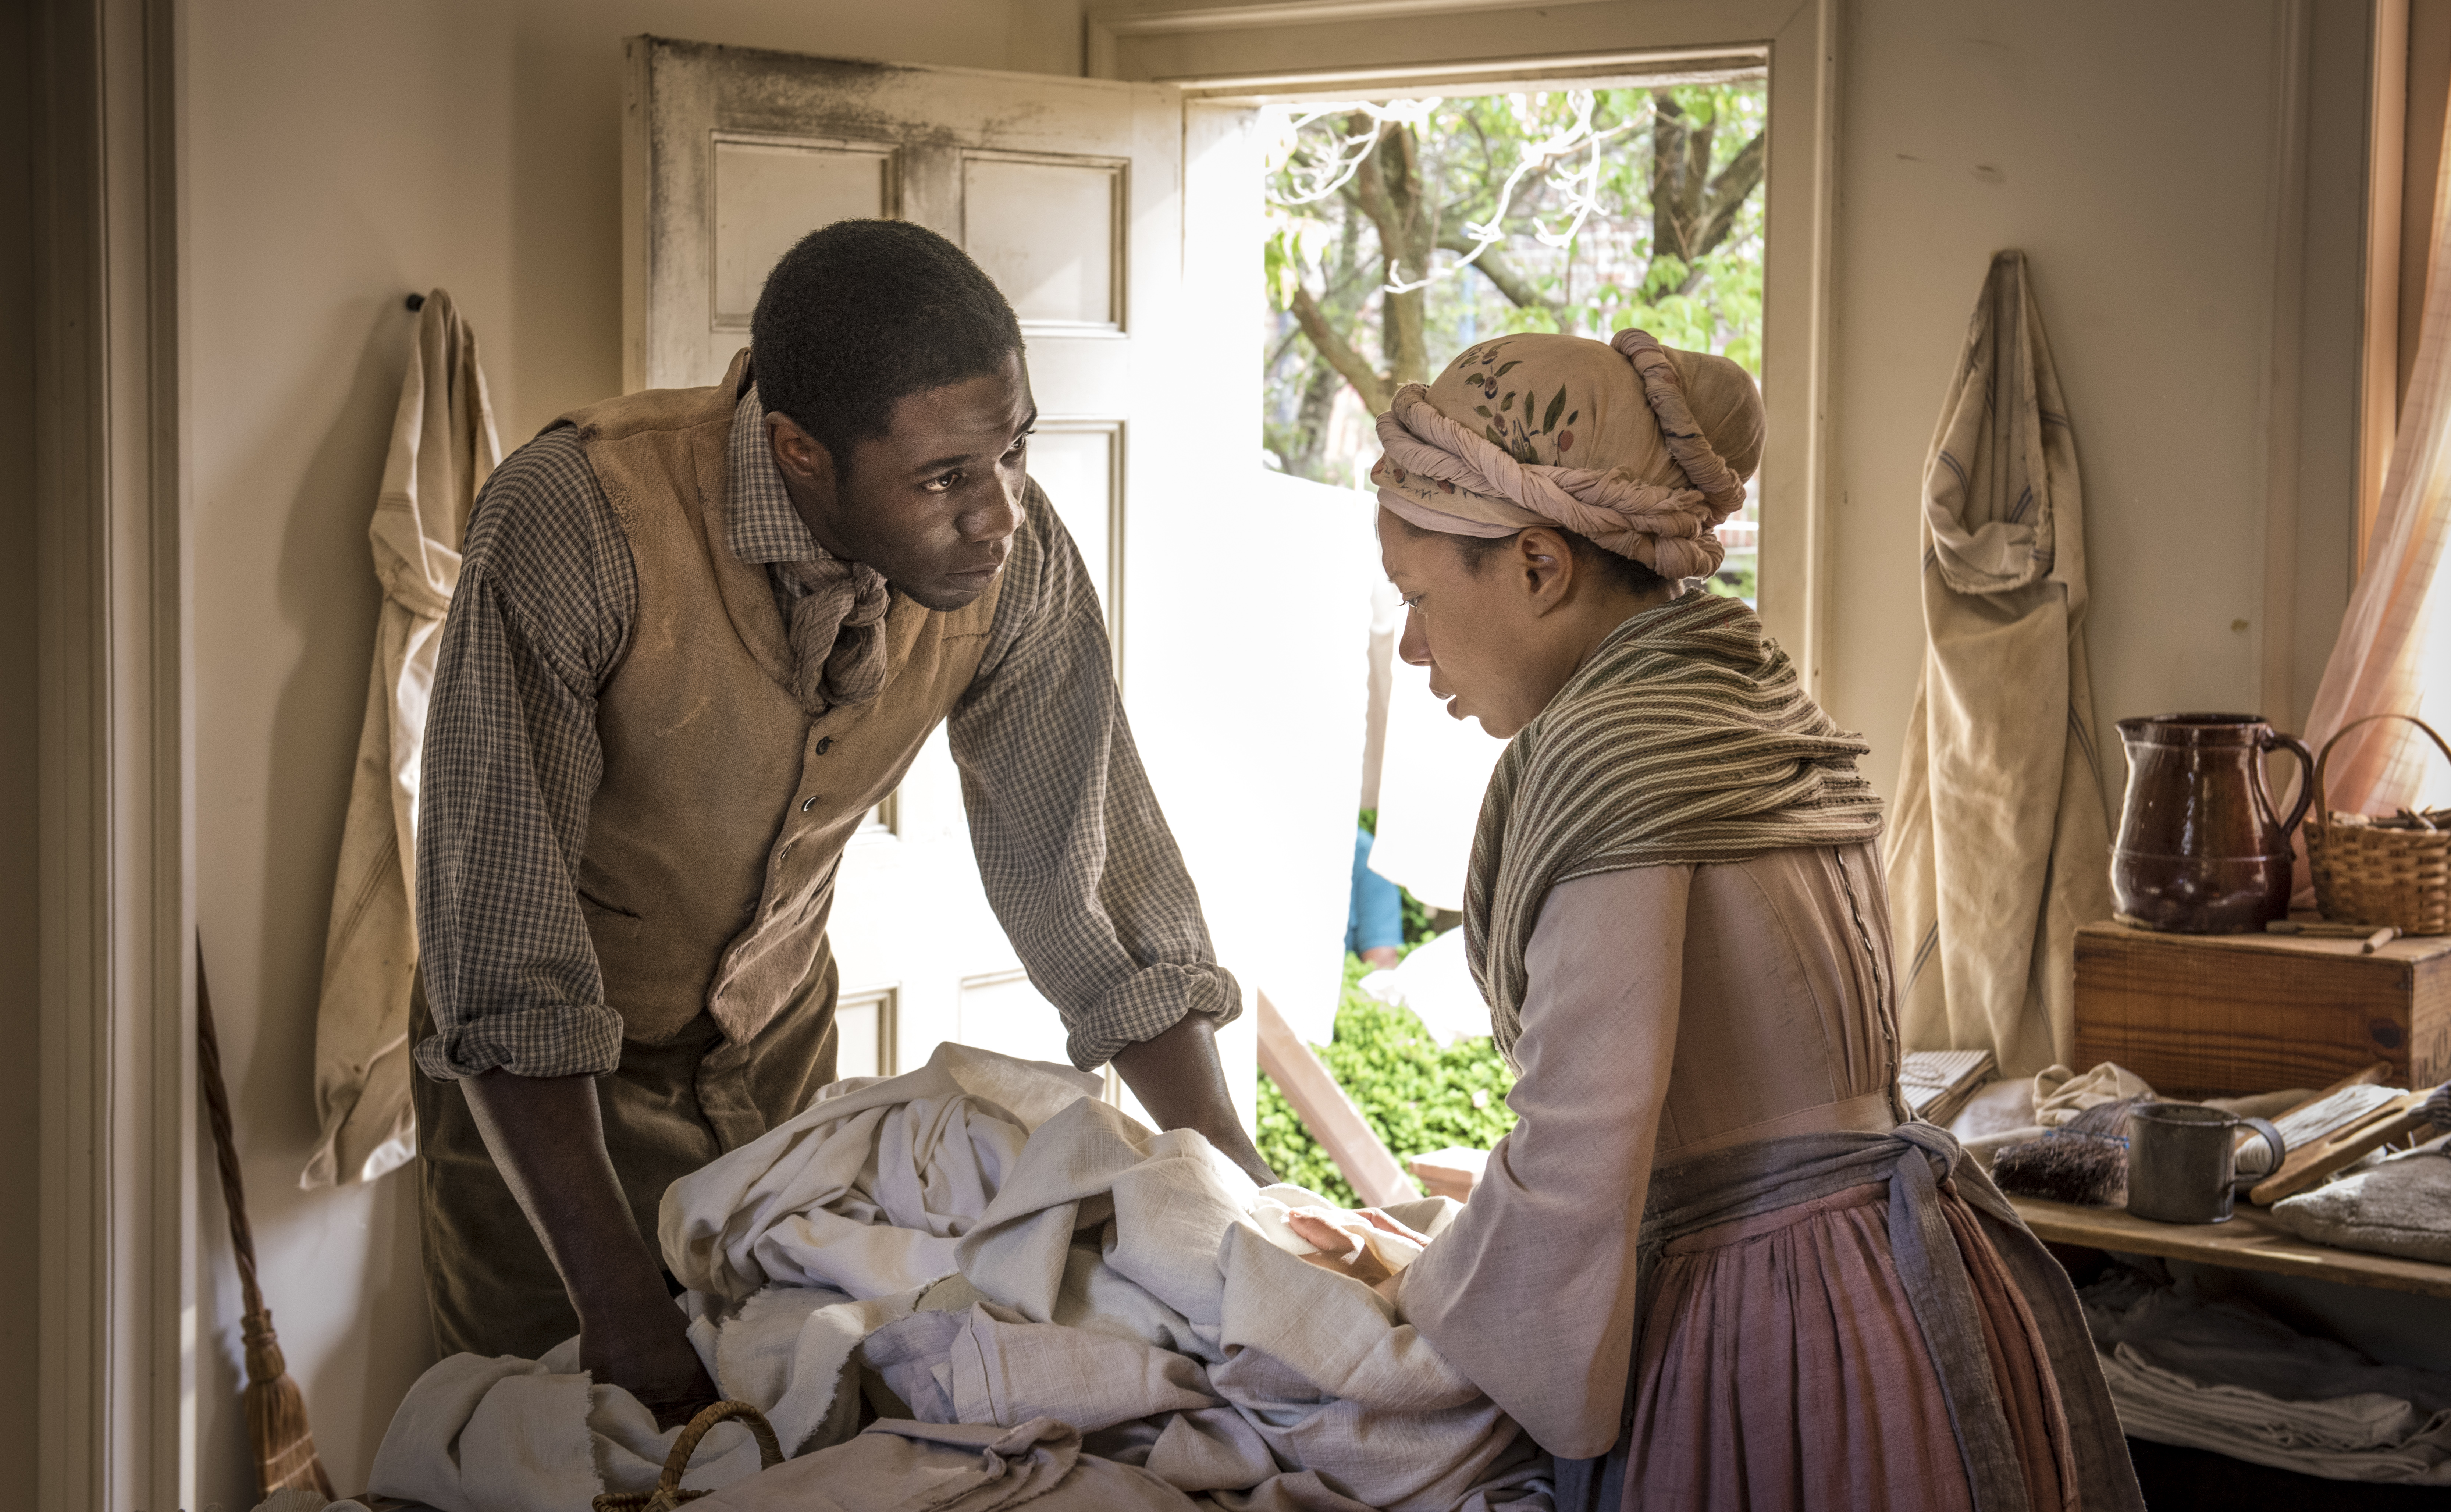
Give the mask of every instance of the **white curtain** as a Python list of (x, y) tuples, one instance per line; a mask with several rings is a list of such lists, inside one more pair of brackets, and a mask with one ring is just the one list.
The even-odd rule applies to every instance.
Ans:
[(413, 1159), (417, 1147), (409, 1090), (408, 1003), (418, 947), (414, 917), (416, 808), (423, 728), (442, 623), (460, 572), (461, 544), (473, 501), (501, 456), (473, 330), (438, 288), (423, 301), (369, 534), (376, 575), (383, 595), (332, 905), (317, 1028), (315, 1093), (322, 1132), (300, 1184), (307, 1189), (377, 1177)]
[[(2445, 153), (2432, 236), (2428, 279), (2419, 345), (2367, 555), (2313, 703), (2305, 739), (2315, 750), (2358, 717), (2394, 713), (2424, 718), (2451, 738), (2451, 584), (2445, 581), (2445, 539), (2451, 532), (2451, 279), (2443, 278), (2451, 222), (2444, 214), (2444, 187), (2451, 187), (2451, 153)], [(2422, 732), (2399, 720), (2365, 725), (2343, 740), (2326, 768), (2326, 805), (2337, 812), (2390, 813), (2403, 806), (2440, 806), (2451, 797), (2451, 770)]]

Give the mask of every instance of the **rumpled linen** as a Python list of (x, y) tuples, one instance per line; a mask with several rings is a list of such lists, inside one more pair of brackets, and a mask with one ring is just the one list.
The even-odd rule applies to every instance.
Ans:
[[(1323, 1199), (1290, 1186), (1261, 1189), (1194, 1131), (1153, 1133), (1096, 1097), (1096, 1077), (950, 1044), (912, 1074), (838, 1083), (802, 1114), (669, 1188), (659, 1227), (666, 1265), (690, 1288), (691, 1336), (723, 1394), (759, 1406), (794, 1460), (853, 1441), (863, 1397), (887, 1420), (1015, 1429), (1048, 1418), (1076, 1429), (1088, 1455), (1141, 1469), (1186, 1496), (1231, 1512), (1361, 1508), (1547, 1512), (1549, 1459), (1367, 1286), (1307, 1262), (1284, 1215)], [(454, 1356), (413, 1386), (379, 1456), (373, 1488), (454, 1512), (580, 1508), (599, 1490), (644, 1489), (672, 1436), (642, 1432), (635, 1400), (573, 1372), (575, 1344), (543, 1363)], [(755, 1471), (755, 1451), (710, 1436), (686, 1485), (728, 1486)], [(1402, 1223), (1435, 1236), (1456, 1207), (1435, 1198), (1390, 1209)], [(531, 1445), (520, 1465), (483, 1458), (497, 1443)]]
[(2068, 1061), (2073, 1042), (2073, 939), (2077, 927), (2111, 916), (2108, 833), (2084, 633), (2088, 595), (2080, 479), (2073, 435), (2022, 252), (2005, 251), (1993, 258), (1931, 444), (1921, 501), (1921, 589), (1927, 643), (1903, 752), (1888, 865), (1897, 955), (1908, 964), (1897, 1016), (1907, 1049), (1990, 1049), (2008, 1076)]
[(881, 1421), (844, 1443), (800, 1458), (693, 1503), (696, 1512), (999, 1512), (1032, 1501), (1049, 1512), (1187, 1512), (1195, 1505), (1183, 1492), (1145, 1470), (1085, 1454), (1078, 1431), (1054, 1419), (1038, 1418), (1015, 1427)]
[(2088, 1287), (2080, 1296), (2122, 1426), (2129, 1437), (2208, 1449), (2237, 1459), (2337, 1480), (2451, 1485), (2451, 1377), (2412, 1367), (2379, 1365), (2346, 1345), (2302, 1335), (2244, 1300), (2208, 1300), (2188, 1284), (2161, 1285), (2142, 1271), (2122, 1268)]

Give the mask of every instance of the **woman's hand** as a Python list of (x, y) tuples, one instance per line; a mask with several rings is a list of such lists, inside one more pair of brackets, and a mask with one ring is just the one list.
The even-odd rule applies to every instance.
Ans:
[[(1317, 1252), (1301, 1257), (1306, 1262), (1365, 1283), (1392, 1305), (1397, 1302), (1402, 1277), (1401, 1266), (1391, 1267), (1382, 1248), (1349, 1224), (1341, 1226), (1331, 1218), (1327, 1209), (1303, 1208), (1286, 1214), (1287, 1227)], [(1368, 1231), (1384, 1234), (1418, 1250), (1428, 1247), (1430, 1239), (1374, 1208), (1338, 1215), (1362, 1220)]]

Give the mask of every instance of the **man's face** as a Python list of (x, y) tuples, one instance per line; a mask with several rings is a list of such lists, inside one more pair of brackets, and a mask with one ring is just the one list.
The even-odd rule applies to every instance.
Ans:
[(998, 371), (903, 397), (893, 403), (886, 435), (857, 442), (838, 469), (822, 445), (784, 415), (769, 412), (771, 446), (794, 505), (821, 546), (835, 556), (873, 567), (896, 588), (932, 611), (957, 610), (984, 594), (1001, 571), (1022, 517), (1028, 436), (1037, 417), (1024, 364), (1016, 351)]

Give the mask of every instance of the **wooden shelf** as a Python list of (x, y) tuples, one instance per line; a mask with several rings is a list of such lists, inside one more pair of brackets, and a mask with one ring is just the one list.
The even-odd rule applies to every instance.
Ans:
[(2241, 1201), (2229, 1222), (2216, 1225), (2169, 1225), (2138, 1218), (2118, 1208), (2080, 1206), (2029, 1198), (2013, 1198), (2010, 1201), (2037, 1237), (2050, 1243), (2185, 1260), (2203, 1264), (2304, 1277), (2352, 1286), (2451, 1297), (2451, 1267), (2311, 1244), (2283, 1229), (2263, 1211)]

